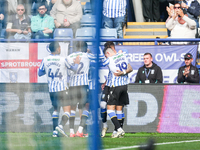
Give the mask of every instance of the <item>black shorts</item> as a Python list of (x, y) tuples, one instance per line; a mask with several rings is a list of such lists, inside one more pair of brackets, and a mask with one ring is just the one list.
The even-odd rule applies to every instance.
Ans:
[(123, 85), (125, 86), (110, 87), (109, 90), (109, 92), (107, 104), (110, 105), (117, 105), (121, 106), (128, 105), (129, 103), (129, 99), (127, 91), (127, 85)]
[(107, 102), (108, 101), (108, 97), (110, 88), (109, 86), (105, 86), (103, 92), (102, 91), (101, 101), (103, 101)]
[(79, 104), (79, 109), (82, 109), (85, 105), (85, 104), (89, 102), (88, 99), (88, 86), (72, 86), (74, 87), (70, 87), (69, 90), (69, 95), (72, 102), (71, 106), (72, 104), (73, 106), (77, 105), (78, 102)]
[(66, 91), (61, 91), (59, 92), (50, 92), (49, 95), (50, 93), (50, 97), (53, 107), (54, 105), (54, 108), (58, 109), (58, 107), (63, 106), (67, 106), (71, 105), (71, 100), (69, 99), (68, 92)]

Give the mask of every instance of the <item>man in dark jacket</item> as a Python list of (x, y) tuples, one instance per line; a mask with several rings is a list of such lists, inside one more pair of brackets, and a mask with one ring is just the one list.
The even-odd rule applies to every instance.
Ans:
[(187, 53), (184, 57), (185, 61), (185, 65), (179, 68), (177, 81), (179, 82), (177, 83), (199, 83), (199, 73), (198, 68), (194, 66), (191, 64), (193, 60), (193, 57), (191, 53)]
[(198, 1), (196, 0), (184, 0), (181, 4), (181, 6), (182, 8), (187, 10), (188, 17), (194, 20), (197, 20), (199, 15), (200, 15), (200, 5)]
[(144, 59), (144, 66), (140, 67), (137, 73), (136, 79), (135, 83), (162, 83), (163, 81), (163, 77), (161, 68), (159, 66), (153, 62), (153, 59), (151, 53), (145, 53), (143, 57)]

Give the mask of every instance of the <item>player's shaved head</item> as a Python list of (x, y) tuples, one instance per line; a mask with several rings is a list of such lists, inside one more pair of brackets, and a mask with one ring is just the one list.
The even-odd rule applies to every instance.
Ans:
[(52, 42), (49, 44), (49, 49), (52, 53), (56, 51), (58, 47), (59, 48), (60, 47), (59, 42), (54, 42), (56, 41)]
[(112, 48), (107, 48), (106, 50), (105, 48), (104, 54), (106, 58), (111, 57), (114, 55), (116, 55), (116, 54), (113, 50)]

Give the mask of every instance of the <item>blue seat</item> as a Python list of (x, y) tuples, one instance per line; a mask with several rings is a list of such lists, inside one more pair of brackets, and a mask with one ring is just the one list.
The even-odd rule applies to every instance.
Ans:
[(83, 15), (81, 21), (80, 20), (81, 24), (81, 27), (95, 27), (95, 15), (87, 14), (85, 15)]
[(116, 39), (117, 37), (117, 30), (114, 28), (109, 28), (111, 29), (106, 28), (102, 28), (104, 29), (101, 29), (101, 32), (100, 37), (103, 39), (111, 39), (109, 38)]
[[(117, 30), (114, 28), (108, 28), (110, 29), (106, 28), (102, 28), (104, 29), (100, 29), (100, 38), (103, 39), (117, 39)], [(106, 43), (104, 42), (100, 42), (100, 45), (104, 45)]]
[(56, 28), (54, 31), (53, 35), (54, 39), (72, 39), (73, 37), (73, 32), (71, 28)]
[(86, 2), (83, 8), (84, 15), (85, 14), (90, 13), (91, 15), (92, 11), (91, 4), (90, 2)]
[(76, 39), (94, 39), (95, 37), (96, 32), (95, 28), (91, 27), (84, 27), (86, 28), (81, 28), (77, 29), (76, 34)]
[[(76, 39), (94, 39), (95, 37), (96, 31), (94, 27), (83, 27), (85, 28), (81, 28), (77, 29), (76, 33), (76, 37), (75, 35)], [(88, 45), (92, 45), (92, 42), (87, 42)]]

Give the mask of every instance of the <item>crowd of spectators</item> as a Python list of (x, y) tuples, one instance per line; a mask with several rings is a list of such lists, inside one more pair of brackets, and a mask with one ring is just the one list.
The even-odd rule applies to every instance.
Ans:
[[(75, 38), (76, 30), (81, 27), (81, 19), (83, 15), (83, 10), (80, 1), (74, 0), (9, 0), (0, 0), (0, 38), (19, 39), (41, 39), (52, 38), (53, 33), (55, 28), (71, 28), (73, 31), (73, 35)], [(176, 33), (179, 29), (186, 31), (185, 28), (190, 30), (191, 31), (188, 38), (194, 37), (194, 30), (196, 35), (199, 25), (198, 21), (198, 17), (200, 14), (200, 3), (196, 0), (142, 0), (143, 8), (143, 15), (146, 22), (151, 22), (166, 21), (166, 26), (171, 33), (169, 36), (179, 38)], [(102, 28), (116, 28), (118, 38), (123, 38), (123, 26), (125, 22), (127, 14), (127, 0), (103, 0), (102, 21)], [(173, 6), (178, 2), (180, 6), (180, 10)], [(194, 20), (196, 26), (194, 29)], [(182, 17), (179, 17), (181, 12)], [(179, 22), (182, 18), (182, 23)], [(179, 28), (180, 26), (184, 28)], [(90, 14), (93, 15), (94, 13)]]
[[(71, 28), (73, 31), (73, 35), (75, 38), (76, 30), (81, 27), (81, 19), (83, 15), (83, 10), (80, 1), (74, 0), (28, 0), (30, 1), (24, 0), (0, 0), (0, 32), (1, 38), (16, 39), (43, 39), (52, 38), (55, 28)], [(123, 38), (123, 33), (122, 31), (125, 19), (126, 11), (126, 7), (127, 5), (126, 0), (103, 0), (102, 23), (102, 28), (116, 28), (118, 38)], [(91, 15), (95, 14), (92, 11)], [(93, 1), (91, 0), (91, 5)]]
[[(200, 14), (200, 5), (198, 1), (196, 0), (180, 0), (176, 1), (168, 7), (166, 7), (166, 9), (168, 13), (168, 18), (166, 21), (166, 26), (169, 32), (169, 37), (172, 38), (193, 38), (198, 37), (198, 29), (199, 25), (198, 21), (198, 17)], [(188, 42), (173, 42), (170, 44), (188, 44)]]
[(28, 0), (30, 1), (24, 0), (0, 0), (0, 38), (17, 39), (47, 39), (53, 37), (53, 33), (55, 28), (72, 28), (75, 38), (75, 35), (77, 28), (80, 28), (80, 21), (83, 15), (82, 8), (80, 1), (74, 0)]

